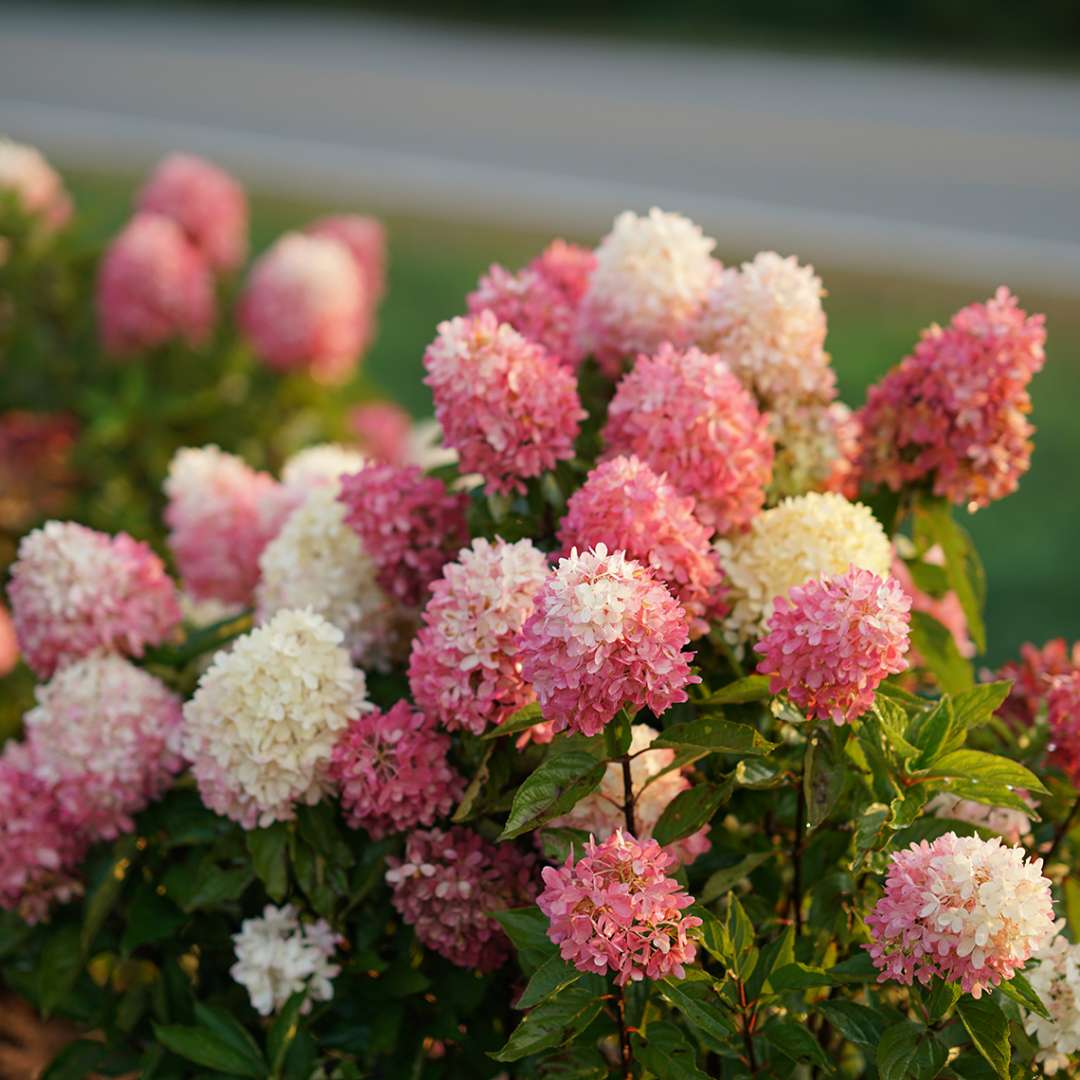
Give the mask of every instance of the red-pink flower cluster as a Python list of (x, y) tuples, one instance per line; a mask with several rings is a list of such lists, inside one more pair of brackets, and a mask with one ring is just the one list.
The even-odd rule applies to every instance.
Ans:
[(775, 454), (765, 418), (758, 410), (753, 398), (721, 359), (693, 348), (680, 352), (665, 343), (653, 357), (643, 356), (618, 385), (603, 433), (608, 456), (633, 453), (666, 478), (680, 492), (695, 499), (695, 515), (712, 530), (724, 535), (745, 526), (763, 506)]
[(436, 818), (447, 815), (465, 785), (460, 775), (446, 762), (451, 739), (437, 732), (433, 720), (410, 708), (406, 701), (398, 701), (387, 713), (377, 710), (355, 717), (333, 748), (329, 776), (339, 787), (343, 809), (351, 827), (364, 829), (375, 839), (421, 825), (432, 825)]
[(175, 221), (215, 271), (236, 270), (246, 259), (248, 240), (248, 208), (244, 189), (227, 172), (198, 156), (184, 153), (172, 153), (160, 161), (136, 199), (138, 210), (160, 215)]
[(1013, 683), (1009, 696), (997, 712), (999, 716), (1023, 728), (1034, 724), (1046, 700), (1050, 688), (1057, 676), (1069, 676), (1080, 669), (1080, 641), (1069, 647), (1063, 638), (1049, 640), (1042, 648), (1026, 642), (1021, 648), (1021, 660), (1008, 662), (1001, 668), (996, 677)]
[(1074, 787), (1080, 790), (1080, 672), (1074, 672), (1068, 675), (1059, 676), (1052, 681), (1047, 698), (1047, 716), (1051, 734), (1050, 751), (1050, 761), (1064, 772)]
[(574, 862), (572, 852), (562, 868), (545, 867), (542, 872), (545, 888), (537, 898), (537, 905), (550, 921), (548, 936), (560, 949), (561, 957), (581, 971), (594, 974), (615, 973), (615, 983), (622, 987), (629, 981), (685, 976), (685, 965), (693, 962), (697, 951), (691, 932), (702, 924), (700, 917), (682, 914), (694, 901), (666, 871), (676, 862), (655, 840), (640, 842), (618, 830), (599, 846), (591, 837), (580, 860)]
[(59, 666), (99, 650), (113, 650), (140, 657), (146, 647), (159, 644), (180, 622), (180, 611), (175, 589), (160, 560), (147, 545), (123, 533), (112, 537), (72, 522), (52, 521), (22, 538), (8, 589), (17, 637), (26, 662), (40, 678), (49, 678)]
[(259, 558), (268, 542), (274, 537), (295, 501), (270, 475), (251, 468), (239, 458), (211, 446), (180, 449), (173, 458), (164, 487), (168, 502), (163, 517), (169, 529), (168, 543), (186, 590), (197, 599), (216, 599), (226, 603), (249, 604), (259, 577)]
[(341, 478), (339, 498), (346, 508), (346, 520), (361, 539), (366, 553), (376, 565), (378, 584), (409, 608), (423, 605), (432, 581), (438, 577), (444, 565), (468, 538), (465, 510), (466, 496), (449, 492), (441, 481), (424, 475), (418, 467), (378, 463)]
[(308, 235), (336, 240), (347, 248), (358, 270), (362, 285), (362, 298), (366, 312), (364, 323), (365, 337), (361, 348), (365, 348), (374, 340), (377, 308), (386, 290), (386, 238), (384, 226), (377, 219), (366, 216), (345, 214), (319, 219), (305, 230)]
[(686, 615), (671, 593), (640, 564), (598, 543), (595, 549), (563, 558), (537, 594), (534, 610), (523, 627), (520, 641), (522, 674), (535, 690), (545, 718), (555, 733), (569, 728), (589, 737), (600, 732), (624, 706), (635, 712), (646, 706), (659, 717), (670, 705), (687, 700), (686, 686), (701, 681), (689, 671), (690, 656), (681, 651), (689, 639)]
[(945, 329), (935, 326), (925, 331), (915, 351), (870, 390), (860, 414), (863, 428), (862, 472), (868, 482), (888, 485), (893, 491), (932, 477), (933, 492), (974, 510), (1013, 492), (1030, 463), (1032, 427), (1026, 418), (1031, 408), (1027, 384), (1044, 363), (1045, 328), (1043, 315), (1028, 317), (1004, 286), (986, 304), (973, 304), (959, 311)]
[(406, 464), (409, 456), (412, 420), (407, 411), (397, 404), (387, 401), (376, 401), (357, 406), (350, 411), (348, 417), (349, 429), (363, 451), (376, 460), (398, 465)]
[(20, 653), (18, 639), (13, 621), (7, 608), (0, 604), (0, 680), (12, 671), (19, 661)]
[(584, 357), (580, 340), (580, 309), (596, 260), (593, 251), (556, 239), (521, 271), (513, 273), (494, 263), (467, 299), (469, 313), (476, 315), (489, 309), (499, 322), (509, 324), (525, 338), (538, 344), (570, 368), (575, 369)]
[(448, 730), (466, 730), (479, 735), (534, 699), (534, 693), (521, 674), (518, 635), (533, 609), (535, 597), (548, 575), (547, 558), (527, 538), (511, 544), (497, 538), (493, 543), (478, 537), (443, 569), (442, 577), (432, 584), (430, 600), (423, 614), (424, 625), (414, 639), (409, 668), (410, 689), (416, 704)]
[(963, 991), (978, 999), (984, 991), (1010, 979), (1055, 933), (1050, 881), (1042, 875), (1042, 859), (1026, 860), (1023, 848), (1004, 846), (999, 838), (959, 837), (950, 831), (929, 844), (926, 840), (893, 854), (882, 897), (866, 920), (874, 941), (865, 946), (879, 971), (878, 982), (893, 979), (910, 986), (916, 977), (925, 986), (937, 975), (947, 982), (959, 982)]
[(368, 317), (371, 305), (364, 295), (364, 281), (348, 247), (338, 239), (288, 232), (257, 260), (251, 270), (238, 309), (238, 324), (258, 358), (276, 371), (304, 371), (320, 382), (339, 385), (350, 377), (365, 343), (370, 339)]
[(458, 966), (488, 972), (502, 966), (511, 954), (511, 944), (490, 912), (531, 903), (538, 889), (532, 875), (536, 856), (524, 855), (510, 844), (494, 845), (466, 827), (456, 826), (448, 830), (416, 830), (409, 835), (403, 857), (388, 856), (386, 880), (391, 885), (393, 905), (423, 945)]
[(524, 481), (554, 467), (558, 461), (572, 458), (580, 422), (587, 417), (579, 402), (575, 376), (540, 345), (527, 340), (510, 325), (499, 322), (489, 310), (478, 315), (446, 321), (438, 326), (439, 335), (425, 352), (426, 383), (432, 390), (437, 418), (442, 427), (446, 444), (459, 451), (462, 472), (481, 474), (491, 492), (524, 491)]
[(0, 845), (0, 908), (16, 912), (30, 924), (45, 918), (53, 901), (65, 902), (83, 892), (75, 871), (86, 849), (85, 839), (62, 812), (54, 786), (36, 775), (24, 746), (9, 742), (0, 758)]
[(785, 691), (793, 702), (812, 716), (831, 719), (839, 725), (861, 716), (872, 704), (875, 689), (887, 675), (903, 672), (907, 666), (904, 656), (908, 648), (910, 599), (895, 578), (882, 578), (870, 571), (853, 566), (843, 575), (811, 580), (776, 599), (767, 627), (768, 633), (755, 647), (763, 656), (756, 670), (771, 676), (770, 692)]
[(179, 338), (195, 348), (207, 342), (215, 320), (214, 286), (211, 272), (204, 258), (174, 221), (159, 214), (137, 213), (107, 248), (99, 269), (96, 300), (102, 342), (106, 351), (119, 357), (162, 346)]
[(621, 550), (653, 572), (683, 605), (694, 638), (708, 632), (709, 622), (727, 614), (722, 571), (717, 553), (710, 547), (710, 532), (694, 515), (694, 499), (680, 494), (666, 479), (636, 457), (617, 456), (597, 466), (588, 476), (583, 486), (571, 496), (557, 534), (566, 555), (574, 548), (587, 549), (603, 542), (609, 550)]
[(161, 681), (116, 655), (95, 655), (69, 664), (36, 691), (37, 705), (24, 716), (26, 738), (37, 776), (57, 786), (57, 797), (67, 816), (90, 840), (110, 839), (134, 827), (132, 817), (162, 795), (183, 763), (178, 750), (182, 702)]

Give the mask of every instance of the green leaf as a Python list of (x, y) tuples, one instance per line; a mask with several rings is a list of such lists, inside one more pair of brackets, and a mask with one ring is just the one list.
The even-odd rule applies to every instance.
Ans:
[(558, 865), (563, 865), (572, 850), (578, 853), (578, 858), (591, 834), (584, 830), (567, 827), (545, 828), (540, 832), (541, 845), (545, 858)]
[(761, 994), (774, 968), (787, 966), (794, 961), (794, 928), (788, 925), (779, 937), (761, 948), (758, 959), (751, 976), (745, 983), (745, 992), (749, 1000), (756, 1000)]
[(834, 981), (829, 973), (820, 968), (810, 966), (796, 961), (779, 967), (770, 976), (770, 984), (775, 991), (779, 992), (806, 989), (832, 985)]
[(787, 782), (784, 768), (778, 763), (757, 758), (749, 758), (739, 762), (735, 768), (733, 776), (736, 783), (740, 786), (756, 790), (763, 790), (778, 787)]
[(746, 855), (734, 865), (715, 871), (707, 880), (698, 897), (699, 902), (708, 904), (728, 891), (777, 853), (773, 850), (763, 852), (757, 852)]
[(519, 964), (526, 975), (530, 975), (542, 965), (558, 949), (547, 936), (548, 920), (536, 906), (495, 911), (490, 914), (501, 926), (517, 950)]
[(628, 753), (632, 742), (632, 719), (626, 710), (622, 709), (612, 721), (607, 724), (603, 731), (606, 757), (609, 761), (615, 761)]
[(194, 1009), (196, 1021), (232, 1048), (238, 1053), (247, 1055), (261, 1066), (265, 1067), (261, 1050), (248, 1030), (230, 1013), (223, 1009), (196, 1002)]
[(861, 949), (850, 957), (828, 969), (827, 973), (833, 983), (840, 985), (864, 983), (876, 979), (878, 972), (871, 958), (867, 952)]
[(127, 921), (121, 941), (121, 950), (128, 955), (139, 947), (168, 938), (186, 921), (186, 917), (171, 900), (158, 894), (150, 883), (145, 883), (139, 889), (127, 912)]
[(742, 975), (754, 956), (755, 928), (741, 904), (733, 893), (728, 892), (723, 922), (726, 934), (726, 943), (730, 951), (727, 960), (730, 967)]
[(958, 984), (954, 982), (946, 982), (938, 977), (933, 982), (929, 991), (924, 994), (925, 1003), (929, 1017), (932, 1021), (936, 1022), (946, 1017), (958, 1000), (962, 992)]
[(546, 1049), (562, 1046), (572, 1040), (589, 1025), (599, 1012), (602, 1004), (593, 987), (573, 985), (538, 1006), (526, 1015), (501, 1049), (490, 1055), (496, 1061), (512, 1062)]
[(751, 703), (764, 700), (770, 696), (769, 686), (770, 680), (768, 676), (760, 675), (752, 675), (740, 679), (711, 693), (696, 703), (704, 706)]
[(982, 614), (986, 593), (985, 573), (970, 535), (954, 520), (950, 504), (943, 498), (923, 497), (916, 503), (914, 521), (915, 537), (923, 551), (935, 544), (940, 545), (945, 558), (944, 569), (948, 588), (955, 593), (964, 612), (970, 635), (980, 653), (986, 650), (986, 637)]
[(911, 646), (922, 656), (925, 665), (934, 675), (943, 690), (949, 693), (959, 693), (971, 687), (974, 681), (974, 671), (971, 663), (961, 653), (950, 631), (941, 623), (924, 611), (912, 611), (910, 629)]
[(170, 1051), (201, 1066), (232, 1076), (252, 1077), (258, 1080), (264, 1080), (267, 1075), (265, 1063), (237, 1050), (232, 1044), (205, 1028), (175, 1025), (167, 1026), (154, 1024), (155, 1039)]
[(71, 990), (83, 970), (84, 958), (80, 950), (80, 932), (78, 926), (68, 925), (51, 934), (47, 940), (36, 966), (35, 976), (38, 990), (38, 1000), (43, 1014), (47, 1017), (68, 998)]
[(997, 989), (1027, 1010), (1035, 1013), (1045, 1019), (1050, 1019), (1050, 1015), (1045, 1005), (1023, 973), (1017, 972), (1010, 981), (1000, 983)]
[(999, 1077), (1003, 1080), (1009, 1080), (1010, 1073), (1011, 1049), (1009, 1041), (1009, 1024), (999, 1005), (992, 996), (986, 995), (978, 999), (964, 995), (957, 1004), (957, 1012), (975, 1047)]
[(1026, 789), (1031, 792), (1048, 793), (1046, 788), (1034, 773), (1018, 763), (1001, 756), (975, 750), (964, 749), (951, 752), (933, 763), (932, 772), (938, 776), (958, 778), (970, 782), (976, 786), (990, 786)]
[(827, 819), (837, 804), (844, 790), (848, 771), (842, 749), (838, 750), (834, 734), (824, 738), (816, 734), (810, 738), (805, 749), (803, 782), (808, 822), (811, 829), (815, 829)]
[(105, 1058), (107, 1049), (103, 1043), (86, 1040), (77, 1040), (64, 1048), (53, 1060), (45, 1072), (40, 1075), (40, 1080), (82, 1080), (93, 1073)]
[(88, 955), (99, 930), (117, 903), (125, 887), (132, 862), (137, 852), (137, 838), (131, 833), (120, 838), (113, 847), (112, 861), (98, 885), (86, 902), (80, 946), (83, 957)]
[[(942, 754), (955, 747), (951, 746), (951, 736), (956, 727), (953, 708), (949, 697), (945, 696), (928, 712), (916, 716), (908, 725), (906, 733), (908, 739), (918, 750), (918, 754), (909, 766), (911, 772), (927, 769)], [(961, 735), (961, 745), (963, 740), (963, 729), (959, 728)]]
[(876, 1061), (881, 1080), (931, 1080), (939, 1074), (944, 1067), (948, 1056), (947, 1048), (923, 1025), (905, 1020), (886, 1029), (876, 1047)]
[(648, 1024), (645, 1037), (636, 1032), (632, 1037), (633, 1056), (660, 1080), (709, 1080), (708, 1076), (697, 1067), (695, 1049), (676, 1025), (662, 1021), (653, 1021)]
[(201, 909), (214, 908), (239, 899), (254, 879), (253, 871), (248, 867), (242, 867), (226, 870), (209, 863), (195, 885), (194, 891), (186, 897), (181, 905), (185, 911), (190, 912)]
[(288, 841), (288, 829), (285, 823), (277, 822), (271, 826), (246, 832), (245, 839), (255, 873), (263, 883), (270, 898), (276, 901), (283, 900), (288, 886), (288, 865), (287, 861)]
[(820, 1002), (817, 1007), (833, 1027), (845, 1038), (857, 1044), (876, 1048), (889, 1022), (882, 1014), (867, 1006), (842, 998)]
[(582, 751), (570, 751), (547, 759), (525, 780), (514, 796), (510, 813), (499, 840), (508, 840), (533, 830), (548, 821), (569, 811), (577, 802), (600, 784), (606, 770), (607, 764)]
[(722, 719), (706, 716), (690, 722), (673, 725), (665, 729), (651, 745), (654, 749), (671, 747), (678, 750), (691, 748), (706, 753), (719, 752), (750, 755), (766, 755), (776, 748), (776, 744), (764, 738), (758, 730), (751, 725), (731, 722)]
[(473, 815), (473, 811), (478, 797), (482, 792), (490, 777), (490, 761), (495, 749), (494, 743), (485, 747), (484, 753), (473, 774), (452, 817), (453, 823), (460, 823), (469, 820)]
[(520, 733), (544, 721), (540, 705), (534, 702), (519, 709), (510, 716), (501, 724), (484, 733), (481, 738), (485, 740), (489, 740)]
[(762, 1034), (769, 1043), (793, 1061), (807, 1060), (826, 1069), (830, 1074), (833, 1070), (829, 1059), (821, 1046), (805, 1025), (793, 1019), (773, 1019), (762, 1029)]
[(298, 1034), (300, 1014), (306, 998), (306, 991), (298, 991), (290, 996), (273, 1023), (267, 1038), (267, 1055), (270, 1062), (271, 1076), (278, 1077), (282, 1074), (287, 1056)]
[(1008, 696), (1013, 684), (1010, 680), (997, 681), (979, 684), (954, 696), (953, 701), (953, 708), (957, 725), (966, 730), (986, 722), (1000, 707)]
[(678, 1010), (689, 1025), (714, 1049), (721, 1049), (736, 1030), (718, 1006), (719, 999), (713, 987), (713, 979), (703, 972), (692, 973), (696, 969), (688, 969), (686, 978), (681, 980), (668, 976), (656, 984), (660, 993), (670, 1006)]
[(667, 806), (653, 829), (653, 838), (663, 846), (694, 833), (708, 823), (719, 808), (730, 795), (730, 788), (701, 783), (680, 792)]
[(886, 828), (891, 816), (890, 807), (880, 803), (873, 803), (865, 808), (857, 820), (855, 838), (856, 854), (851, 869), (858, 869), (869, 853), (882, 847), (886, 841), (887, 835)]
[(534, 972), (521, 996), (513, 1007), (519, 1010), (532, 1008), (548, 998), (580, 980), (583, 974), (562, 960), (561, 956), (556, 951)]

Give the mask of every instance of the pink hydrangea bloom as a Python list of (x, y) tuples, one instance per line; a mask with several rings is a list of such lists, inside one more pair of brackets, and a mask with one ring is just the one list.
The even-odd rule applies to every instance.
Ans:
[(184, 153), (171, 153), (159, 162), (138, 196), (137, 207), (141, 211), (162, 215), (177, 223), (211, 266), (218, 271), (231, 271), (240, 267), (246, 258), (248, 242), (248, 209), (246, 195), (241, 185), (223, 169), (198, 156)]
[(432, 390), (437, 418), (442, 427), (445, 442), (459, 452), (462, 471), (480, 473), (491, 492), (525, 491), (524, 481), (554, 467), (558, 461), (572, 458), (580, 423), (587, 416), (579, 402), (575, 376), (542, 347), (526, 339), (509, 325), (500, 323), (489, 310), (478, 315), (446, 321), (438, 326), (439, 335), (424, 354), (425, 382)]
[[(675, 750), (666, 748), (648, 749), (660, 733), (647, 724), (635, 723), (632, 728), (632, 740), (628, 751), (631, 755), (631, 785), (634, 798), (634, 818), (636, 833), (640, 841), (649, 839), (663, 812), (675, 797), (692, 786), (683, 768), (669, 769), (675, 758)], [(569, 812), (548, 822), (547, 828), (566, 827), (579, 829), (589, 833), (597, 840), (604, 840), (625, 825), (623, 769), (620, 762), (609, 762), (599, 787), (578, 801)], [(710, 826), (706, 825), (695, 833), (666, 845), (664, 850), (685, 866), (712, 847), (708, 837)]]
[(1058, 676), (1052, 681), (1047, 697), (1047, 715), (1051, 733), (1050, 752), (1050, 761), (1064, 772), (1074, 787), (1080, 790), (1080, 672), (1074, 672), (1068, 675)]
[(490, 912), (532, 903), (538, 887), (533, 878), (534, 856), (524, 855), (510, 844), (494, 845), (466, 827), (456, 826), (448, 830), (416, 830), (409, 835), (403, 857), (388, 856), (386, 880), (391, 887), (393, 905), (423, 945), (458, 966), (488, 972), (500, 968), (511, 955), (511, 944)]
[(339, 498), (347, 509), (346, 520), (359, 536), (368, 555), (376, 563), (378, 583), (385, 591), (409, 607), (422, 606), (432, 582), (468, 535), (465, 516), (466, 496), (449, 492), (441, 481), (424, 475), (417, 466), (398, 466), (383, 463), (369, 465), (360, 472), (342, 477)]
[(756, 670), (771, 677), (771, 693), (786, 692), (793, 702), (812, 716), (831, 719), (838, 725), (855, 719), (871, 707), (875, 689), (886, 676), (906, 670), (905, 654), (908, 648), (910, 599), (897, 581), (854, 566), (842, 575), (810, 580), (777, 599), (767, 625), (768, 634), (756, 645), (763, 657)]
[(0, 855), (0, 908), (14, 912), (31, 924), (46, 918), (52, 902), (65, 902), (83, 893), (76, 872), (87, 844), (80, 832), (62, 812), (54, 786), (35, 774), (32, 759), (24, 746), (9, 742), (0, 756)]
[(69, 222), (72, 211), (72, 203), (59, 175), (36, 148), (0, 137), (0, 199), (9, 193), (14, 196), (25, 214), (36, 219), (48, 231), (59, 229)]
[(641, 217), (629, 211), (620, 214), (596, 251), (596, 261), (582, 305), (582, 350), (594, 356), (605, 373), (614, 379), (638, 353), (652, 354), (665, 342), (681, 348), (691, 344), (710, 288), (722, 268), (710, 255), (716, 243), (688, 218), (654, 208)]
[(693, 637), (707, 634), (710, 620), (722, 618), (728, 610), (724, 600), (723, 575), (716, 552), (710, 546), (710, 532), (694, 515), (694, 499), (680, 494), (667, 480), (635, 456), (617, 456), (597, 466), (588, 476), (583, 486), (571, 496), (557, 534), (566, 555), (574, 548), (585, 549), (602, 542), (611, 550), (620, 550), (650, 569), (655, 577), (664, 582), (685, 609)]
[(492, 542), (479, 537), (443, 568), (442, 577), (431, 586), (432, 595), (423, 614), (424, 625), (414, 639), (409, 668), (410, 688), (416, 704), (448, 730), (467, 730), (478, 736), (536, 698), (521, 674), (518, 635), (533, 609), (535, 597), (548, 576), (547, 558), (527, 538), (511, 544), (497, 538)]
[[(918, 587), (906, 562), (898, 557), (893, 560), (892, 574), (900, 583), (905, 593), (911, 599), (911, 610), (924, 612), (942, 624), (950, 633), (961, 655), (971, 659), (975, 654), (975, 647), (969, 636), (966, 616), (955, 592), (950, 591), (941, 596), (933, 596)], [(941, 565), (944, 559), (940, 548), (933, 548), (924, 555), (923, 561), (932, 565)], [(923, 657), (912, 647), (908, 657), (909, 667), (919, 667), (923, 665)]]
[(96, 300), (102, 344), (107, 352), (122, 356), (158, 347), (179, 339), (196, 348), (207, 343), (215, 320), (215, 302), (212, 275), (204, 258), (174, 221), (158, 214), (138, 213), (109, 245), (99, 267)]
[(1013, 492), (1030, 464), (1032, 427), (1026, 418), (1032, 406), (1026, 387), (1044, 363), (1045, 328), (1043, 315), (1028, 317), (1004, 286), (986, 304), (973, 304), (959, 311), (945, 329), (935, 326), (925, 331), (915, 351), (869, 390), (861, 415), (864, 435), (861, 467), (866, 480), (896, 490), (932, 477), (933, 492), (974, 510)]
[(561, 957), (581, 971), (594, 974), (615, 973), (617, 986), (644, 979), (684, 978), (686, 964), (692, 963), (697, 952), (692, 932), (703, 923), (699, 917), (682, 914), (694, 901), (667, 872), (675, 861), (654, 839), (640, 842), (618, 830), (600, 845), (590, 838), (583, 856), (575, 863), (571, 854), (562, 868), (545, 867), (542, 872), (545, 888), (537, 898), (537, 905), (549, 920), (548, 938), (560, 948)]
[(328, 238), (342, 243), (349, 251), (360, 274), (363, 299), (367, 313), (365, 324), (366, 337), (362, 347), (367, 347), (374, 338), (376, 309), (386, 290), (386, 234), (382, 223), (373, 217), (358, 215), (338, 215), (319, 219), (305, 230), (308, 235)]
[(71, 663), (36, 691), (37, 703), (24, 717), (27, 742), (34, 755), (36, 774), (59, 786), (60, 800), (68, 815), (91, 840), (108, 839), (133, 828), (132, 816), (161, 796), (183, 764), (179, 752), (181, 701), (161, 681), (116, 655), (96, 655)]
[(257, 260), (251, 270), (238, 309), (238, 324), (258, 358), (276, 371), (304, 371), (320, 382), (339, 385), (351, 376), (365, 343), (369, 340), (369, 303), (364, 296), (364, 283), (350, 251), (340, 240), (288, 232)]
[(72, 522), (50, 521), (21, 540), (8, 589), (17, 637), (26, 662), (40, 678), (49, 678), (59, 666), (103, 648), (141, 657), (145, 647), (160, 644), (181, 621), (177, 593), (160, 560), (148, 546), (123, 533), (112, 537)]
[(681, 353), (665, 343), (653, 357), (641, 356), (633, 370), (621, 380), (611, 403), (603, 436), (608, 456), (636, 454), (681, 492), (694, 498), (696, 516), (714, 531), (725, 534), (745, 526), (763, 506), (772, 468), (774, 453), (765, 418), (758, 410), (753, 399), (721, 359), (693, 348)]
[(330, 765), (330, 778), (341, 790), (342, 807), (352, 828), (363, 828), (375, 839), (421, 825), (431, 826), (436, 818), (447, 815), (465, 786), (461, 776), (446, 762), (451, 738), (436, 731), (434, 721), (400, 700), (386, 713), (376, 710), (356, 717), (335, 744)]
[(1021, 660), (1007, 662), (994, 677), (1014, 682), (1009, 696), (998, 711), (998, 715), (1018, 726), (1025, 727), (1034, 724), (1046, 700), (1048, 692), (1056, 677), (1070, 675), (1080, 669), (1080, 641), (1069, 647), (1063, 638), (1049, 640), (1041, 649), (1030, 643), (1021, 646)]
[(412, 420), (406, 409), (390, 401), (377, 401), (358, 406), (351, 410), (348, 417), (349, 428), (362, 450), (376, 460), (398, 465), (406, 464), (409, 457)]
[[(941, 792), (926, 804), (926, 812), (940, 818), (970, 823), (998, 833), (1008, 845), (1016, 845), (1031, 832), (1032, 821), (1030, 816), (1015, 808), (993, 806), (958, 797), (947, 792)], [(1026, 802), (1034, 812), (1038, 805), (1026, 792), (1017, 789), (1016, 794)]]
[(295, 501), (270, 475), (254, 470), (239, 458), (211, 445), (201, 448), (183, 448), (174, 455), (164, 487), (168, 502), (163, 518), (169, 529), (168, 542), (186, 590), (199, 600), (216, 599), (228, 603), (249, 604), (259, 577), (259, 558), (266, 545), (276, 534)]
[(960, 837), (950, 832), (929, 843), (925, 840), (893, 855), (882, 897), (866, 920), (874, 941), (865, 946), (879, 971), (878, 982), (894, 980), (910, 986), (916, 977), (925, 986), (936, 976), (959, 985), (976, 999), (986, 990), (1012, 978), (1053, 935), (1054, 923), (1050, 881), (1042, 875), (1042, 859), (1026, 859), (1022, 848), (1004, 846), (999, 838)]
[(509, 324), (525, 338), (538, 344), (570, 368), (575, 369), (583, 358), (580, 339), (580, 307), (596, 260), (592, 251), (556, 239), (521, 271), (513, 273), (494, 263), (467, 299), (469, 313), (476, 315), (489, 309), (499, 322)]
[(568, 728), (590, 737), (600, 732), (624, 706), (635, 712), (646, 706), (659, 717), (670, 705), (687, 700), (686, 686), (701, 681), (689, 672), (690, 655), (681, 652), (689, 637), (686, 615), (676, 600), (644, 567), (621, 552), (609, 553), (602, 542), (595, 549), (563, 558), (536, 596), (535, 609), (523, 627), (520, 641), (522, 674), (535, 690), (545, 718), (556, 733)]
[(20, 655), (19, 645), (14, 623), (8, 610), (4, 605), (0, 603), (0, 678), (4, 677), (14, 669), (18, 662)]

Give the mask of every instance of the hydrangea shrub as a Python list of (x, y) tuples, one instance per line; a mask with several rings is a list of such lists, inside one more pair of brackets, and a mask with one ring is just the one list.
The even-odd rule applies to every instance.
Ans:
[[(7, 591), (15, 643), (40, 680), (35, 703), (0, 757), (0, 979), (43, 1012), (62, 1014), (87, 1033), (62, 1050), (47, 1076), (602, 1080), (828, 1076), (967, 1080), (1080, 1070), (1080, 649), (1054, 639), (994, 673), (978, 662), (986, 643), (981, 566), (959, 517), (1013, 491), (1030, 457), (1027, 384), (1043, 362), (1044, 326), (1004, 290), (929, 332), (854, 412), (835, 398), (820, 280), (810, 267), (768, 251), (734, 270), (713, 258), (714, 241), (683, 216), (622, 214), (595, 252), (556, 241), (520, 271), (494, 266), (432, 338), (425, 365), (444, 436), (437, 446), (384, 405), (356, 417), (368, 447), (314, 446), (270, 471), (212, 444), (187, 447), (161, 466), (171, 575), (147, 544), (58, 521), (26, 536)], [(249, 286), (242, 321), (268, 363), (334, 382), (343, 356), (370, 333), (381, 230), (367, 219), (327, 219), (268, 254)], [(243, 207), (227, 178), (177, 157), (165, 160), (140, 197), (140, 213), (163, 215), (213, 274), (228, 274), (242, 257)], [(59, 200), (38, 159), (0, 149), (0, 179), (50, 236)], [(368, 293), (343, 288), (363, 270)]]

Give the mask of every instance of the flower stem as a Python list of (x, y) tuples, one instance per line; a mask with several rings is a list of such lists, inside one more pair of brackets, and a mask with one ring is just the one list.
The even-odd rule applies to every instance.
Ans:
[(793, 873), (791, 899), (796, 940), (802, 935), (802, 910), (803, 894), (802, 871), (802, 858), (805, 833), (806, 806), (805, 787), (805, 758), (804, 765), (799, 773), (797, 784), (797, 796), (795, 816), (795, 832), (792, 850)]
[(632, 836), (636, 836), (634, 805), (635, 800), (633, 791), (630, 759), (629, 755), (623, 755), (621, 761), (623, 780), (623, 806), (626, 830)]
[(1057, 827), (1050, 850), (1046, 854), (1044, 862), (1048, 864), (1056, 854), (1062, 842), (1069, 831), (1080, 810), (1080, 796), (1077, 797), (1063, 822)]
[(617, 987), (616, 1008), (619, 1036), (620, 1048), (621, 1074), (624, 1080), (632, 1080), (632, 1054), (629, 1033), (626, 1025), (625, 1010), (625, 993), (623, 987)]

